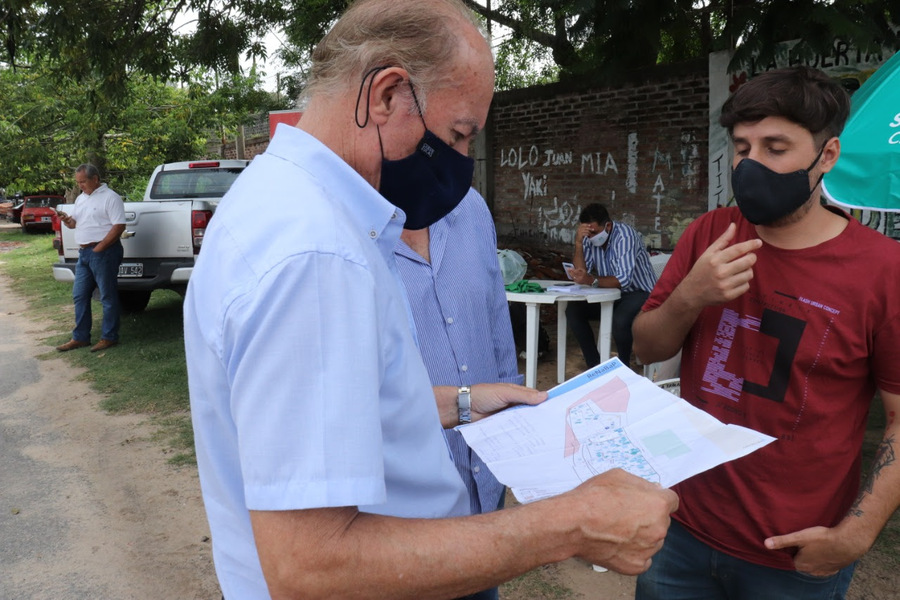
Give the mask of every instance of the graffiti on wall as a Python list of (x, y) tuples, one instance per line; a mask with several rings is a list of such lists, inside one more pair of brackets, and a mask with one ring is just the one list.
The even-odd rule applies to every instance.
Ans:
[[(535, 144), (527, 148), (521, 147), (501, 150), (501, 157), (500, 166), (516, 169), (520, 172), (523, 187), (522, 200), (529, 200), (535, 198), (550, 196), (551, 192), (548, 179), (549, 173), (539, 171), (551, 169), (555, 167), (566, 167), (572, 165), (575, 161), (575, 155), (573, 151), (564, 151), (560, 152), (553, 149), (540, 150)], [(580, 168), (581, 174), (606, 174), (611, 171), (618, 174), (618, 169), (614, 158), (611, 153), (597, 152), (580, 154)]]
[[(631, 194), (638, 194), (638, 175), (642, 158), (639, 152), (639, 141), (637, 132), (628, 132), (624, 168), (620, 170), (621, 158), (611, 151), (595, 150), (587, 152), (577, 152), (569, 149), (541, 148), (537, 144), (500, 149), (500, 168), (517, 171), (521, 179), (521, 200), (531, 202), (532, 209), (537, 213), (538, 228), (546, 241), (553, 243), (568, 244), (574, 242), (574, 234), (582, 207), (577, 198), (563, 199), (553, 185), (562, 178), (576, 176), (609, 178)], [(677, 201), (675, 194), (682, 190), (696, 190), (699, 184), (700, 152), (694, 132), (682, 132), (676, 155), (657, 146), (653, 153), (645, 157), (647, 167), (654, 176), (652, 188), (645, 190), (646, 195), (655, 201), (655, 214), (652, 228), (655, 233), (664, 231), (660, 217), (664, 203)], [(609, 198), (602, 200), (614, 213), (615, 185), (609, 184)], [(659, 245), (660, 235), (650, 235), (650, 242)], [(635, 215), (629, 215), (631, 222), (635, 220)]]
[(681, 175), (684, 187), (688, 190), (697, 190), (699, 186), (700, 168), (700, 148), (694, 132), (687, 131), (682, 133), (680, 137)]
[(572, 202), (566, 201), (560, 202), (557, 197), (553, 197), (551, 206), (542, 206), (538, 208), (539, 226), (542, 233), (547, 242), (570, 245), (574, 243), (578, 220), (583, 207), (578, 203), (576, 197)]
[[(582, 206), (578, 201), (577, 196), (569, 200), (561, 200), (553, 189), (553, 176), (563, 173), (571, 174), (573, 165), (577, 166), (581, 175), (618, 175), (619, 171), (615, 158), (611, 152), (597, 151), (579, 153), (569, 150), (560, 151), (553, 148), (540, 149), (536, 144), (528, 147), (523, 146), (501, 150), (500, 167), (517, 170), (520, 175), (522, 183), (522, 200), (526, 201), (544, 198), (553, 198), (550, 202), (537, 203), (533, 205), (537, 213), (539, 229), (546, 240), (552, 243), (567, 244), (574, 243), (574, 236)], [(611, 191), (611, 201), (615, 198), (615, 192)]]
[(627, 163), (626, 188), (630, 194), (635, 194), (637, 190), (638, 139), (636, 132), (630, 132), (627, 138)]
[(895, 240), (900, 241), (900, 214), (892, 212), (875, 211), (858, 209), (853, 209), (848, 212), (861, 223)]

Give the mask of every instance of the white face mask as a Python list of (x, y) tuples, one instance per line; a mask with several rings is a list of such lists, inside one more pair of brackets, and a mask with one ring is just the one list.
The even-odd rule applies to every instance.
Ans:
[(609, 235), (605, 228), (595, 235), (589, 238), (590, 243), (595, 247), (600, 247), (604, 245), (608, 239)]

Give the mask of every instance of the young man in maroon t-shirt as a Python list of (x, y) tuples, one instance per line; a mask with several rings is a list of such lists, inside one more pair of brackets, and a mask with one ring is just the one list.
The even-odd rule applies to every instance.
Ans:
[[(817, 70), (801, 67), (763, 73), (742, 86), (723, 106), (720, 123), (730, 131), (735, 150), (731, 185), (738, 205), (705, 213), (686, 230), (656, 287), (634, 323), (634, 351), (644, 364), (665, 359), (682, 349), (681, 391), (685, 399), (725, 422), (743, 425), (776, 437), (777, 441), (754, 453), (687, 480), (675, 487), (681, 502), (663, 548), (637, 585), (637, 599), (843, 599), (857, 559), (867, 551), (900, 501), (900, 464), (894, 461), (900, 427), (896, 418), (900, 403), (900, 244), (859, 224), (846, 213), (820, 203), (821, 177), (833, 167), (840, 154), (839, 136), (849, 112), (849, 99), (841, 86)], [(889, 418), (867, 483), (860, 489), (860, 453), (868, 409), (877, 389)]]

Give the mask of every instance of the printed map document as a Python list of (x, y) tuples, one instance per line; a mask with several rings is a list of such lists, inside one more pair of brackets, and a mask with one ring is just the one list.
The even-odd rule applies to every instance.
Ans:
[(458, 427), (467, 443), (486, 463), (498, 480), (511, 488), (518, 501), (526, 503), (566, 492), (595, 475), (617, 467), (667, 487), (720, 464), (746, 455), (772, 442), (776, 438), (736, 425), (727, 425), (635, 373), (616, 357), (550, 390), (548, 400), (540, 405), (512, 408), (475, 423)]

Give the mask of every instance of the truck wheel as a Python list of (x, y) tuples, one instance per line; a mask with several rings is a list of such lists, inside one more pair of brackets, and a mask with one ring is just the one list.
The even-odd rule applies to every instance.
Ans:
[(124, 313), (135, 313), (143, 311), (148, 304), (151, 295), (151, 291), (120, 291), (118, 293), (121, 308)]

